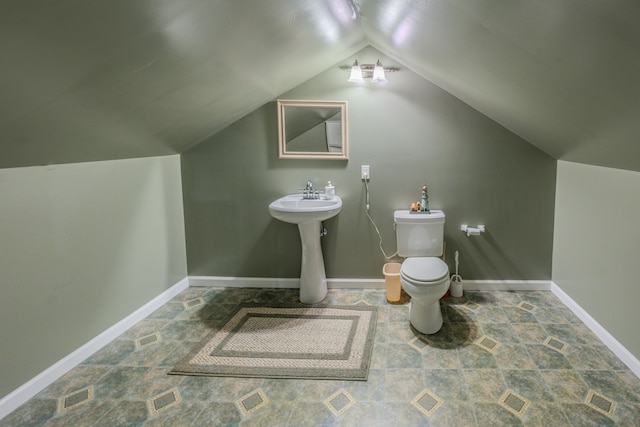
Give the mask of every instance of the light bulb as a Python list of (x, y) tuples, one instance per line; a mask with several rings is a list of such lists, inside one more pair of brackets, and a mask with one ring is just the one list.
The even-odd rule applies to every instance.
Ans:
[(359, 65), (357, 60), (356, 59), (351, 69), (350, 76), (348, 80), (348, 82), (353, 82), (360, 83), (364, 82), (362, 71)]
[(387, 80), (385, 76), (384, 69), (380, 61), (381, 60), (378, 60), (374, 68), (372, 82), (376, 82), (377, 83), (382, 82), (386, 82)]

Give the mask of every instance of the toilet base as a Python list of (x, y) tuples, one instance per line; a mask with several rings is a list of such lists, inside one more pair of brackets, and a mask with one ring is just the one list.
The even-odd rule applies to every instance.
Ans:
[(420, 302), (413, 298), (411, 302), (410, 311), (410, 323), (415, 329), (424, 334), (435, 334), (440, 330), (443, 324), (443, 319), (439, 300), (425, 304)]

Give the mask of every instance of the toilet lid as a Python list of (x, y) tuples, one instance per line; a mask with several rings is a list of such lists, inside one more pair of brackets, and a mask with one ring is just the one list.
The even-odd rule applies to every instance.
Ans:
[(434, 257), (413, 257), (406, 259), (401, 268), (402, 275), (413, 281), (424, 282), (430, 282), (437, 281), (448, 275), (448, 266), (441, 259)]

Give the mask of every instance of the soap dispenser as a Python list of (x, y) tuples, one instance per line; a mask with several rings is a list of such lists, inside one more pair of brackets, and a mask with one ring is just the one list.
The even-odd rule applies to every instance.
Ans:
[(327, 185), (325, 187), (325, 195), (327, 199), (333, 199), (335, 196), (335, 188), (332, 184), (331, 181), (328, 181)]

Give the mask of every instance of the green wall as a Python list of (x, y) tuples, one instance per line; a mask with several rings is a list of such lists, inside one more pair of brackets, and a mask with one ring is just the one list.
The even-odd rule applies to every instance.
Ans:
[(636, 278), (640, 248), (640, 229), (638, 223), (640, 216), (640, 173), (596, 166), (585, 165), (560, 161), (558, 166), (553, 265), (553, 281), (574, 300), (636, 357), (640, 360), (640, 342), (637, 331), (640, 319), (637, 303), (640, 299), (640, 287)]
[[(349, 104), (350, 161), (306, 160), (280, 160), (277, 155), (277, 131), (275, 99), (181, 155), (189, 275), (251, 277), (298, 277), (300, 270), (300, 245), (297, 227), (271, 219), (266, 206), (275, 198), (298, 191), (310, 178), (318, 188), (331, 179), (344, 203), (342, 213), (325, 223), (330, 233), (323, 240), (327, 276), (331, 278), (382, 278), (381, 270), (385, 261), (378, 247), (378, 238), (364, 211), (365, 188), (360, 178), (360, 164), (371, 165), (371, 214), (378, 224), (387, 254), (395, 252), (395, 234), (392, 226), (394, 210), (407, 208), (409, 203), (419, 199), (423, 184), (429, 185), (431, 208), (445, 210), (446, 217), (447, 260), (453, 270), (453, 251), (460, 250), (460, 273), (465, 279), (540, 280), (551, 278), (556, 161), (498, 124), (407, 69), (390, 75), (386, 85), (353, 85), (346, 82), (348, 75), (335, 66), (279, 97), (283, 99), (314, 99), (347, 100)], [(470, 225), (485, 224), (488, 232), (479, 237), (467, 237), (458, 228), (463, 222)], [(356, 54), (361, 63), (389, 60), (371, 47)], [(354, 58), (346, 58), (344, 64), (350, 64)]]
[(0, 169), (0, 247), (2, 251), (0, 258), (0, 344), (0, 396), (4, 396), (109, 328), (187, 276), (179, 156), (175, 156), (11, 169)]

